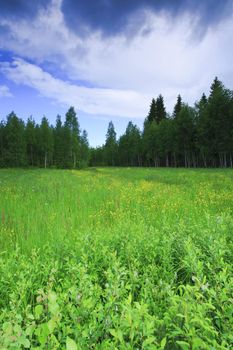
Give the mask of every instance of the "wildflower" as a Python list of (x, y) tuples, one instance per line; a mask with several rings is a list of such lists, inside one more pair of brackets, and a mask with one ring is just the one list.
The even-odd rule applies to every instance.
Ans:
[(202, 284), (200, 288), (203, 292), (207, 290), (209, 286), (209, 285), (208, 281), (206, 284)]

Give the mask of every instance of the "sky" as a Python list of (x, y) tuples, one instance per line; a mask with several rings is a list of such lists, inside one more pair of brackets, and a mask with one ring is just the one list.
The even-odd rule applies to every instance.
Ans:
[(171, 113), (179, 93), (183, 101), (193, 105), (204, 91), (208, 96), (211, 83), (216, 75), (228, 88), (233, 89), (233, 0), (82, 0), (0, 0), (0, 119), (4, 119), (12, 110), (25, 121), (31, 114), (37, 122), (45, 115), (54, 126), (57, 114), (61, 115), (64, 122), (65, 114), (70, 106), (75, 107), (81, 128), (87, 130), (91, 147), (104, 144), (109, 121), (113, 121), (118, 137), (124, 132), (127, 125), (131, 120), (141, 128), (148, 113), (151, 100), (161, 93), (164, 98), (167, 112)]

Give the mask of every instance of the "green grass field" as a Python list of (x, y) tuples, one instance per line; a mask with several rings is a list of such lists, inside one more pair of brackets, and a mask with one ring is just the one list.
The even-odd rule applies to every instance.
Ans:
[(1, 217), (0, 240), (0, 349), (65, 349), (69, 350), (102, 349), (120, 350), (205, 349), (212, 350), (233, 348), (233, 170), (145, 169), (119, 169), (101, 168), (78, 171), (54, 170), (0, 170), (0, 199)]

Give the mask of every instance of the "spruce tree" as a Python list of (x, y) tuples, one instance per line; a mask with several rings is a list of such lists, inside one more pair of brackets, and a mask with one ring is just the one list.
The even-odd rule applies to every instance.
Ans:
[(114, 126), (112, 121), (110, 121), (107, 132), (106, 136), (105, 147), (105, 156), (107, 164), (110, 165), (114, 166), (116, 162), (117, 148), (116, 134)]
[(194, 109), (187, 105), (188, 104), (183, 104), (182, 108), (178, 115), (177, 119), (175, 120), (178, 143), (179, 154), (182, 160), (181, 164), (187, 167), (192, 166), (194, 162), (196, 165), (196, 160), (194, 159), (195, 155), (195, 113)]
[(216, 166), (217, 164), (222, 167), (226, 167), (229, 160), (228, 161), (231, 151), (231, 144), (233, 123), (232, 118), (232, 91), (226, 89), (221, 81), (220, 82), (216, 76), (211, 86), (210, 95), (208, 99), (207, 111), (209, 120), (210, 127), (212, 132), (211, 149), (212, 157), (212, 166)]
[(14, 112), (12, 112), (7, 116), (7, 120), (5, 128), (4, 149), (4, 154), (5, 162), (6, 166), (13, 167), (20, 167), (26, 165), (26, 155), (25, 132), (25, 126), (22, 120), (18, 118)]
[(158, 125), (162, 120), (166, 119), (166, 110), (164, 104), (163, 96), (160, 94), (156, 100), (156, 107), (155, 120)]
[(150, 123), (154, 121), (156, 121), (156, 102), (154, 98), (153, 98), (151, 103), (149, 112), (144, 124), (144, 125), (148, 123)]
[(57, 115), (55, 128), (54, 129), (54, 164), (59, 168), (63, 168), (64, 166), (64, 155), (65, 157), (64, 148), (64, 129), (62, 124), (61, 117), (60, 115)]
[(47, 167), (52, 158), (53, 146), (54, 145), (52, 128), (49, 125), (48, 119), (45, 117), (43, 117), (41, 122), (40, 129), (40, 140), (41, 144), (40, 145), (41, 149), (44, 159), (44, 168), (48, 168)]
[(177, 101), (174, 107), (174, 110), (172, 115), (174, 119), (176, 119), (181, 109), (182, 105), (182, 100), (180, 94), (179, 94), (177, 98)]
[(67, 162), (69, 166), (75, 168), (77, 167), (77, 163), (79, 159), (80, 145), (80, 133), (78, 120), (75, 112), (74, 107), (70, 107), (67, 113), (66, 114), (65, 125), (64, 123), (65, 130), (66, 152)]
[(200, 160), (202, 166), (207, 167), (208, 160), (210, 153), (210, 144), (212, 136), (211, 135), (211, 129), (210, 124), (211, 124), (207, 110), (207, 106), (208, 102), (205, 94), (203, 93), (201, 98), (195, 105), (197, 117), (196, 129), (197, 133), (197, 149), (199, 150)]
[(25, 138), (26, 142), (27, 156), (28, 163), (31, 167), (32, 166), (34, 165), (35, 155), (36, 141), (35, 126), (35, 122), (31, 116), (30, 118), (28, 118), (25, 131)]

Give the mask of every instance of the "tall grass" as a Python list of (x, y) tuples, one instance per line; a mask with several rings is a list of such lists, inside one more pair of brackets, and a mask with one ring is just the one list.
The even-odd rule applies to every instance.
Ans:
[(80, 171), (52, 170), (0, 170), (0, 192), (1, 218), (0, 241), (0, 349), (169, 349), (230, 349), (233, 345), (232, 329), (233, 319), (232, 310), (233, 280), (232, 276), (233, 252), (233, 172), (228, 170), (147, 169), (100, 168)]

